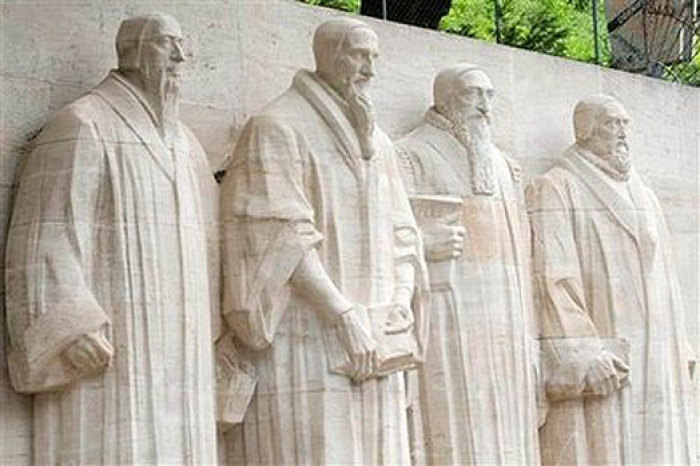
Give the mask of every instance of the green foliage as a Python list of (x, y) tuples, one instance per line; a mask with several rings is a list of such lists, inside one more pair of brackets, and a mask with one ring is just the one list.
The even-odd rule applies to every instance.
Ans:
[[(593, 46), (591, 0), (499, 0), (501, 7), (501, 43), (540, 52), (593, 63), (595, 55)], [(441, 30), (492, 42), (496, 42), (495, 19), (495, 0), (454, 0), (450, 14), (441, 21)], [(604, 1), (599, 2), (599, 32), (601, 55), (601, 64), (609, 64), (610, 54), (605, 29)]]
[[(440, 29), (447, 32), (496, 43), (495, 2), (499, 2), (501, 14), (500, 31), (501, 43), (516, 47), (591, 63), (595, 62), (595, 56), (592, 13), (593, 0), (452, 0), (452, 7), (448, 15), (441, 20)], [(696, 58), (694, 62), (670, 66), (666, 69), (664, 78), (670, 80), (700, 87), (700, 58)], [(598, 0), (598, 35), (600, 56), (597, 63), (604, 66), (611, 66), (611, 55), (606, 28), (605, 0)], [(309, 4), (329, 7), (350, 12), (359, 12), (360, 0), (298, 0)]]
[(693, 62), (688, 63), (681, 63), (667, 68), (664, 75), (664, 79), (675, 82), (681, 83), (692, 86), (700, 87), (700, 64)]
[(343, 11), (350, 12), (359, 12), (360, 0), (300, 0), (304, 3), (312, 5), (327, 7)]
[(493, 16), (493, 4), (491, 1), (479, 0), (453, 0), (451, 9), (448, 15), (444, 17), (441, 22), (440, 29), (465, 36), (490, 41), (495, 41), (495, 28)]
[(696, 41), (692, 51), (693, 60), (687, 63), (679, 63), (666, 68), (663, 78), (670, 81), (686, 84), (691, 86), (700, 87), (700, 37), (696, 37)]
[(501, 42), (504, 44), (535, 51), (554, 55), (563, 56), (566, 50), (566, 39), (569, 34), (569, 26), (561, 11), (553, 7), (554, 0), (543, 0), (536, 2), (527, 2), (515, 0), (504, 0), (501, 7), (502, 17)]
[[(567, 0), (569, 4), (573, 6), (577, 11), (586, 12), (590, 11), (590, 10), (592, 6), (592, 0)], [(598, 3), (602, 3), (606, 0), (602, 0)]]

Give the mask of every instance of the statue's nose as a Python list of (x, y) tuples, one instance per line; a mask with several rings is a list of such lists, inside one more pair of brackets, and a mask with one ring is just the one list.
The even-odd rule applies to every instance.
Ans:
[(177, 42), (174, 43), (174, 48), (172, 56), (173, 60), (177, 61), (178, 62), (182, 62), (186, 60), (185, 54), (181, 44)]

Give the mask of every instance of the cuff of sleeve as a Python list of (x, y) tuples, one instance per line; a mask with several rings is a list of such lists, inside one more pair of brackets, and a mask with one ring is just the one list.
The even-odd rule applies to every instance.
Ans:
[(575, 338), (546, 338), (542, 340), (542, 364), (541, 368), (547, 395), (551, 400), (562, 400), (581, 397), (585, 388), (585, 378), (592, 360), (604, 349), (599, 337), (577, 337)]
[(553, 400), (563, 400), (582, 397), (592, 394), (587, 386), (586, 379), (589, 369), (594, 360), (604, 351), (610, 352), (629, 365), (629, 342), (623, 338), (573, 337), (571, 338), (547, 338), (542, 340), (543, 344), (542, 364), (548, 397)]
[(278, 325), (288, 301), (288, 292), (286, 286), (293, 272), (308, 251), (322, 240), (322, 235), (315, 230), (311, 224), (303, 223), (286, 225), (269, 246), (260, 261), (251, 283), (249, 290), (242, 303), (242, 308), (232, 310), (225, 313), (228, 324), (234, 329), (242, 342), (253, 349), (262, 350), (271, 345)]
[(24, 334), (22, 350), (13, 350), (10, 354), (10, 370), (14, 387), (18, 392), (40, 392), (58, 388), (74, 381), (76, 375), (60, 358), (61, 352), (80, 336), (100, 330), (104, 325), (109, 324), (109, 320), (97, 303), (93, 301), (89, 303), (74, 303), (58, 307), (50, 313), (43, 315), (34, 321)]

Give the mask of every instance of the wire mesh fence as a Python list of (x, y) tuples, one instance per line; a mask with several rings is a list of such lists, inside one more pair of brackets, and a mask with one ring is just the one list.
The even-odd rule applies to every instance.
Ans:
[(700, 29), (698, 0), (298, 0), (305, 2), (426, 28), (443, 30), (447, 32), (615, 68), (684, 84), (700, 87)]

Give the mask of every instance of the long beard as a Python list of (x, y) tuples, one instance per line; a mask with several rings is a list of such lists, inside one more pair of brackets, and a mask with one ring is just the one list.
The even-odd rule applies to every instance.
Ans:
[(583, 157), (599, 169), (615, 180), (620, 181), (626, 181), (629, 179), (631, 167), (631, 159), (626, 141), (619, 139), (603, 143), (595, 148), (585, 148), (581, 153)]
[(157, 125), (164, 139), (169, 140), (174, 137), (177, 131), (179, 119), (179, 107), (180, 77), (170, 76), (165, 68), (157, 69), (152, 69), (148, 63), (144, 63), (142, 67), (142, 77), (146, 96), (157, 118)]
[(493, 195), (495, 191), (495, 183), (493, 171), (492, 146), (489, 118), (469, 118), (458, 112), (449, 112), (445, 116), (452, 124), (455, 136), (467, 150), (471, 172), (471, 186), (473, 194), (484, 195)]
[(376, 152), (373, 136), (375, 124), (375, 115), (373, 103), (368, 95), (358, 86), (350, 81), (345, 87), (346, 91), (344, 97), (348, 105), (351, 115), (352, 122), (356, 132), (363, 158), (367, 160), (372, 158)]
[(631, 168), (631, 158), (629, 154), (629, 150), (626, 142), (616, 142), (615, 145), (611, 147), (608, 153), (604, 156), (604, 160), (609, 164), (612, 170), (623, 180), (627, 180), (629, 176), (629, 172)]

